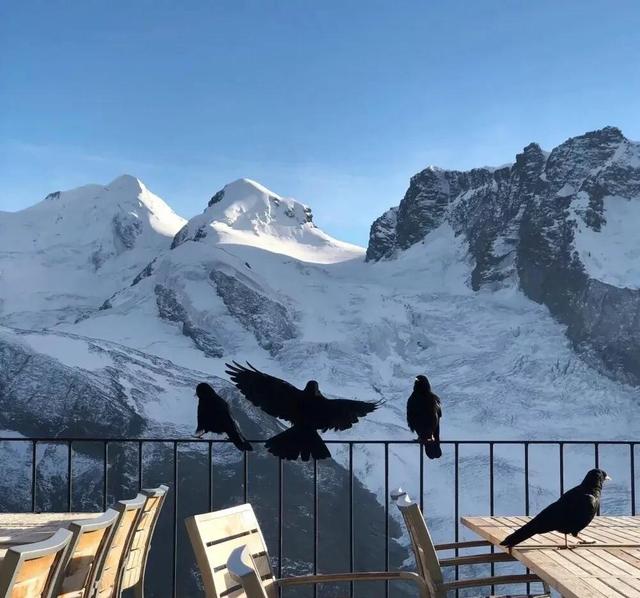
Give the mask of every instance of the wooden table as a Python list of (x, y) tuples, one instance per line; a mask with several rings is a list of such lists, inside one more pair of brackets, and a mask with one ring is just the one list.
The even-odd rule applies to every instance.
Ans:
[[(593, 541), (593, 544), (581, 545), (570, 535), (568, 544), (575, 547), (569, 551), (564, 549), (564, 535), (556, 532), (537, 535), (513, 548), (511, 554), (566, 598), (640, 598), (640, 517), (597, 517), (580, 535), (583, 540)], [(464, 525), (504, 551), (508, 549), (499, 545), (504, 538), (531, 519), (530, 517), (464, 517), (460, 519)]]
[(7, 549), (12, 546), (44, 540), (52, 536), (58, 529), (67, 527), (71, 521), (95, 518), (103, 513), (88, 513), (0, 513), (0, 563)]

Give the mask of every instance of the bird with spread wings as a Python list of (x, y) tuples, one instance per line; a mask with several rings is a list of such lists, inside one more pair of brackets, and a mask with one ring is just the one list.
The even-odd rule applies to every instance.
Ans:
[(288, 382), (260, 371), (247, 362), (248, 368), (235, 362), (226, 365), (226, 372), (236, 386), (250, 402), (272, 416), (292, 423), (290, 428), (270, 438), (265, 445), (272, 454), (287, 460), (295, 460), (299, 457), (306, 462), (312, 457), (317, 460), (324, 459), (331, 456), (328, 448), (318, 433), (318, 430), (325, 432), (329, 430), (341, 431), (349, 429), (361, 418), (374, 411), (382, 403), (343, 399), (327, 399), (320, 391), (318, 383), (314, 380), (308, 381), (303, 391)]

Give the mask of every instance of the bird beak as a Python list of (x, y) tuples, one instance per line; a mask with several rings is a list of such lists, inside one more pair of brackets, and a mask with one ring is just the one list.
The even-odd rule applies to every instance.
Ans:
[(608, 475), (606, 475), (605, 480), (607, 480), (611, 481), (613, 479)]

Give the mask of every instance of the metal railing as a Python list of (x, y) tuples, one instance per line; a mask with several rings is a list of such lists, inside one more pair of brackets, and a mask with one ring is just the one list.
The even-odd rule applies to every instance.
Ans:
[[(76, 447), (89, 445), (101, 451), (102, 471), (102, 507), (106, 509), (108, 502), (110, 451), (114, 446), (129, 445), (137, 446), (137, 486), (142, 489), (145, 476), (145, 448), (154, 445), (168, 445), (172, 454), (172, 479), (162, 480), (172, 489), (173, 501), (168, 501), (172, 519), (171, 595), (176, 598), (178, 574), (178, 531), (181, 524), (178, 515), (182, 492), (188, 491), (180, 488), (179, 449), (183, 447), (204, 446), (208, 463), (207, 495), (209, 510), (214, 508), (214, 446), (230, 442), (218, 439), (136, 438), (0, 437), (0, 449), (6, 443), (22, 443), (30, 451), (31, 471), (31, 511), (36, 512), (38, 505), (38, 448), (49, 445), (67, 447), (66, 463), (59, 463), (62, 472), (66, 467), (66, 508), (72, 512), (74, 484), (74, 458)], [(629, 493), (627, 512), (606, 513), (618, 515), (636, 515), (636, 480), (640, 474), (636, 469), (636, 449), (640, 441), (540, 440), (523, 441), (511, 440), (453, 440), (441, 442), (445, 459), (453, 468), (453, 540), (460, 541), (460, 515), (460, 507), (461, 491), (460, 466), (464, 461), (460, 452), (471, 447), (485, 449), (488, 472), (488, 515), (496, 515), (496, 476), (498, 472), (496, 452), (511, 447), (510, 455), (521, 459), (521, 466), (515, 467), (515, 472), (523, 476), (524, 515), (529, 515), (531, 506), (531, 448), (554, 447), (558, 450), (558, 489), (564, 493), (567, 463), (566, 454), (569, 447), (580, 447), (592, 455), (593, 466), (598, 467), (601, 463), (603, 447), (615, 447), (620, 454), (616, 457), (616, 470), (627, 469), (629, 479), (616, 481), (624, 484)], [(384, 458), (382, 466), (383, 482), (378, 489), (380, 505), (384, 512), (384, 567), (389, 570), (390, 526), (389, 496), (390, 490), (390, 449), (412, 449), (417, 473), (417, 500), (424, 511), (425, 493), (430, 490), (425, 485), (425, 461), (424, 452), (415, 440), (326, 440), (329, 445), (346, 447), (346, 455), (341, 466), (348, 480), (348, 569), (353, 572), (355, 565), (354, 482), (357, 478), (354, 467), (354, 448), (382, 447)], [(286, 490), (283, 460), (267, 456), (277, 462), (277, 549), (275, 564), (278, 577), (282, 577), (284, 557), (283, 547), (284, 501)], [(312, 572), (318, 573), (320, 528), (319, 503), (318, 462), (312, 461), (313, 492), (313, 545)], [(242, 481), (241, 497), (245, 502), (250, 501), (249, 466), (254, 454), (245, 452), (241, 457)], [(389, 597), (389, 582), (384, 582), (384, 596)], [(354, 583), (350, 582), (350, 596), (354, 596)], [(494, 575), (494, 566), (492, 562), (490, 574)], [(0, 503), (0, 511), (7, 509)], [(252, 440), (253, 444), (265, 441)], [(317, 586), (312, 593), (317, 596)], [(454, 574), (458, 578), (458, 566)]]

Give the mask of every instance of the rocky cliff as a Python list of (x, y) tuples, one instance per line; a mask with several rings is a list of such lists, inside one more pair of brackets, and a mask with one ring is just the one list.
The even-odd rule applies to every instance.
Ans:
[(625, 138), (618, 128), (609, 127), (569, 139), (547, 154), (535, 143), (526, 146), (511, 165), (496, 169), (480, 168), (467, 171), (451, 171), (430, 167), (414, 176), (402, 201), (375, 221), (371, 228), (367, 260), (393, 259), (399, 252), (423, 241), (426, 236), (445, 222), (467, 241), (469, 254), (474, 262), (471, 283), (473, 289), (518, 285), (530, 299), (547, 306), (556, 319), (567, 325), (567, 333), (573, 344), (584, 356), (618, 378), (640, 384), (640, 277), (635, 266), (640, 255), (638, 237), (628, 221), (640, 222), (640, 145)]

